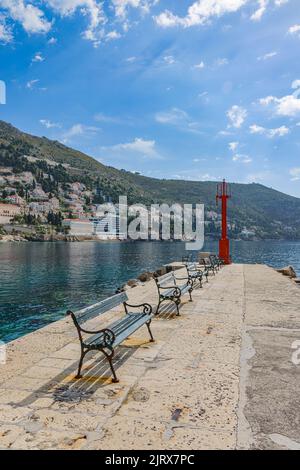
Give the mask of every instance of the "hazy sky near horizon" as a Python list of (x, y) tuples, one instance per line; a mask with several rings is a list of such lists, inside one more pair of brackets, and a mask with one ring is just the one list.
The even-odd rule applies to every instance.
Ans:
[(236, 182), (258, 182), (300, 197), (300, 0), (294, 0), (0, 0), (0, 79), (5, 81), (7, 88), (7, 104), (0, 106), (0, 117), (27, 132), (57, 140), (87, 153), (105, 164), (141, 173), (151, 177), (199, 180), (213, 180), (224, 178)]

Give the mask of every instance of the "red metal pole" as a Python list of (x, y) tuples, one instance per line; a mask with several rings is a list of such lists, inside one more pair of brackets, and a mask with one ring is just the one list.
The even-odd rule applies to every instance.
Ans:
[(222, 198), (222, 235), (223, 241), (226, 237), (227, 239), (227, 200), (226, 196), (223, 195)]
[(219, 257), (223, 260), (225, 264), (231, 264), (230, 249), (229, 240), (227, 237), (227, 199), (231, 198), (228, 188), (228, 183), (227, 185), (224, 179), (223, 181), (217, 188), (217, 194), (216, 198), (221, 200), (222, 204), (222, 235), (219, 241)]

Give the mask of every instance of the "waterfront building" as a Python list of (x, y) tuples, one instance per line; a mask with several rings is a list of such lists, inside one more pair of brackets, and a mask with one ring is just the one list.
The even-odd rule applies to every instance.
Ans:
[(68, 234), (72, 236), (78, 236), (89, 237), (93, 236), (94, 232), (94, 224), (88, 219), (64, 219), (62, 223), (62, 226), (66, 229), (68, 229)]
[(21, 214), (21, 209), (19, 205), (13, 204), (8, 204), (0, 203), (0, 225), (10, 223), (15, 216)]

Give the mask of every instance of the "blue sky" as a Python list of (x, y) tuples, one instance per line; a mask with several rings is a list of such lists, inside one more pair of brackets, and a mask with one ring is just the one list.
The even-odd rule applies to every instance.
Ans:
[(300, 0), (38, 0), (0, 0), (0, 79), (7, 83), (7, 104), (0, 106), (0, 117), (27, 132), (59, 140), (70, 146), (81, 150), (109, 165), (143, 173), (147, 176), (196, 180), (216, 180), (224, 177), (235, 182), (258, 182), (300, 197)]

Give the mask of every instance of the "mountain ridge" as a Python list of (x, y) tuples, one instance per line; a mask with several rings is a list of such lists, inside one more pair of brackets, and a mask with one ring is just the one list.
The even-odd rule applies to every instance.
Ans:
[[(30, 156), (42, 162), (52, 161), (59, 165), (64, 165), (65, 178), (82, 180), (93, 189), (93, 185), (98, 185), (104, 193), (109, 195), (113, 202), (117, 202), (118, 195), (127, 195), (129, 203), (142, 203), (148, 205), (152, 203), (204, 203), (207, 212), (216, 212), (215, 197), (217, 181), (191, 181), (160, 178), (153, 178), (107, 166), (92, 157), (71, 148), (57, 141), (25, 133), (5, 121), (0, 121), (0, 166), (13, 166), (15, 172), (27, 167), (23, 156)], [(300, 239), (300, 199), (257, 183), (244, 184), (240, 183), (231, 183), (232, 193), (232, 198), (229, 205), (229, 220), (232, 226), (231, 235), (238, 238), (242, 235), (243, 230), (253, 233), (255, 238), (275, 238)], [(216, 233), (219, 229), (219, 223), (207, 220), (207, 230)], [(30, 169), (36, 165), (32, 163)]]

